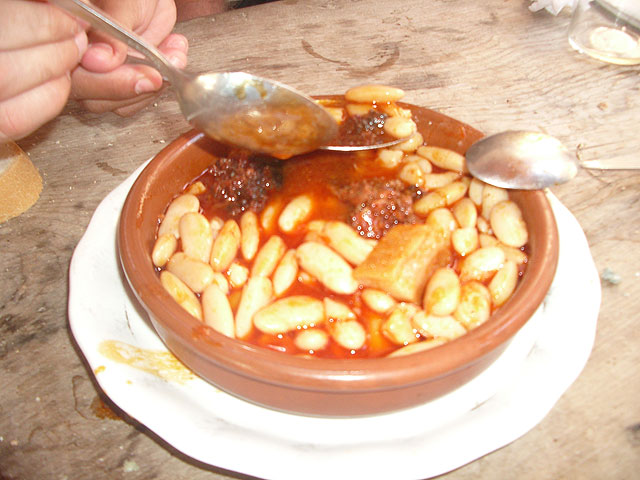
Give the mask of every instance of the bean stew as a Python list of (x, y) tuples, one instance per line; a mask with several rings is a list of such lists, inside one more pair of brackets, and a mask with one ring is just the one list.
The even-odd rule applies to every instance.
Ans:
[(417, 128), (413, 114), (399, 103), (403, 90), (374, 84), (349, 89), (343, 97), (319, 100), (349, 135), (385, 135), (409, 140), (390, 148), (354, 153), (318, 151), (283, 161), (235, 149), (217, 160), (175, 196), (160, 219), (152, 259), (163, 286), (181, 306), (211, 329), (256, 345), (294, 355), (325, 358), (368, 358), (401, 355), (432, 348), (454, 339), (482, 324), (510, 298), (527, 267), (528, 231), (519, 208), (505, 190), (485, 184), (467, 174), (464, 156), (454, 151), (429, 144)]

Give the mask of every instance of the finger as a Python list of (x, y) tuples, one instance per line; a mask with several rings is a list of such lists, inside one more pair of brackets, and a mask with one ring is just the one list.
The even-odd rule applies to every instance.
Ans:
[[(129, 2), (110, 2), (101, 1), (93, 2), (110, 17), (126, 28), (136, 33), (152, 45), (156, 45), (168, 36), (174, 26), (176, 17), (174, 0), (142, 0), (137, 4), (137, 8), (132, 8)], [(125, 62), (128, 49), (125, 44), (96, 32), (91, 31), (90, 36), (90, 46), (81, 63), (85, 69), (96, 72), (109, 72)]]
[(82, 66), (87, 70), (99, 73), (109, 72), (117, 68), (125, 62), (127, 55), (127, 48), (124, 43), (111, 39), (105, 37), (95, 32), (89, 32), (89, 46), (81, 61)]
[(85, 109), (92, 112), (97, 113), (113, 112), (120, 116), (127, 117), (132, 115), (143, 109), (153, 102), (157, 98), (157, 94), (149, 94), (141, 95), (132, 99), (119, 101), (97, 100), (86, 100), (81, 102)]
[(182, 52), (186, 58), (186, 56), (188, 53), (189, 44), (187, 38), (183, 35), (175, 33), (172, 33), (165, 38), (158, 46), (158, 49), (162, 52), (167, 56), (169, 56), (173, 53)]
[[(113, 70), (122, 64), (125, 60), (122, 56), (123, 51), (126, 55), (127, 50), (123, 48), (116, 51), (112, 44), (101, 41), (96, 41), (98, 37), (94, 34), (90, 34), (90, 42), (95, 42), (90, 44), (86, 52), (82, 58), (82, 66), (87, 70), (99, 73), (105, 73)], [(158, 45), (158, 49), (171, 60), (170, 56), (175, 56), (180, 59), (174, 64), (179, 68), (186, 66), (186, 55), (188, 51), (188, 40), (182, 34), (170, 34)]]
[(24, 49), (4, 51), (0, 51), (0, 63), (3, 67), (3, 73), (0, 77), (0, 100), (4, 100), (31, 89), (52, 79), (60, 77), (74, 68), (80, 60), (87, 46), (87, 36), (82, 30), (75, 37), (54, 43), (42, 44)]
[(144, 109), (155, 101), (156, 97), (154, 94), (151, 98), (143, 100), (133, 104), (113, 109), (113, 112), (122, 117), (129, 117)]
[(45, 3), (17, 0), (1, 0), (0, 5), (0, 44), (5, 50), (25, 48), (52, 42), (56, 42), (73, 37), (78, 33), (83, 30), (79, 23), (72, 17), (64, 12)]
[(162, 86), (163, 80), (160, 74), (154, 69), (145, 65), (129, 65), (125, 64), (110, 72), (104, 73), (97, 73), (89, 71), (80, 66), (72, 72), (72, 97), (78, 100), (128, 100), (144, 93), (157, 92)]
[(58, 78), (53, 79), (35, 88), (0, 103), (0, 139), (18, 139), (27, 135), (59, 114), (65, 106), (70, 90), (70, 76), (64, 75)]
[(112, 0), (99, 0), (92, 2), (97, 5), (108, 15), (117, 20), (120, 24), (125, 26), (130, 30), (141, 36), (148, 42), (156, 46), (171, 33), (176, 21), (176, 9), (174, 0), (137, 0), (135, 9), (131, 7), (130, 2), (121, 1), (117, 2)]

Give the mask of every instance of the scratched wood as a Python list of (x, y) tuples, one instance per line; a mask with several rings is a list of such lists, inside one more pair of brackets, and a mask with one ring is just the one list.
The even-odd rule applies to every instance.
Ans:
[[(526, 1), (392, 0), (283, 0), (188, 21), (176, 27), (191, 40), (190, 67), (195, 70), (244, 70), (284, 81), (310, 94), (342, 92), (348, 87), (369, 82), (390, 84), (407, 90), (406, 101), (432, 107), (489, 133), (512, 128), (539, 129), (554, 134), (587, 159), (639, 155), (640, 80), (638, 68), (605, 65), (577, 55), (566, 44), (567, 14), (530, 13)], [(98, 203), (139, 165), (188, 128), (170, 93), (164, 92), (153, 107), (130, 119), (88, 114), (71, 104), (60, 117), (20, 142), (44, 176), (44, 191), (38, 203), (27, 213), (0, 226), (0, 479), (207, 479), (248, 478), (190, 460), (113, 406), (99, 391), (69, 331), (66, 317), (69, 260)], [(604, 284), (596, 343), (585, 370), (538, 426), (511, 444), (445, 476), (457, 480), (484, 478), (553, 479), (635, 479), (640, 465), (640, 328), (640, 256), (638, 252), (640, 181), (638, 172), (581, 171), (575, 181), (552, 190), (578, 219), (587, 236), (598, 270), (610, 269), (620, 276), (620, 284)]]

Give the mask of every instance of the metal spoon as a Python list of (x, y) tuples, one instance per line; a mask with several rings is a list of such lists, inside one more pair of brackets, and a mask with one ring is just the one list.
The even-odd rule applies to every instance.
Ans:
[(407, 140), (401, 139), (377, 145), (342, 146), (329, 144), (337, 136), (338, 126), (334, 119), (320, 106), (309, 97), (281, 83), (242, 72), (193, 74), (177, 69), (154, 47), (133, 33), (123, 28), (98, 9), (79, 0), (49, 0), (54, 4), (85, 21), (92, 27), (121, 41), (142, 54), (172, 85), (183, 113), (188, 122), (211, 137), (221, 142), (268, 154), (283, 159), (320, 148), (345, 151), (379, 148)]
[(567, 182), (577, 174), (579, 165), (577, 156), (566, 148), (558, 139), (542, 133), (523, 131), (506, 131), (483, 138), (474, 144), (466, 151), (466, 162), (469, 172), (475, 177), (487, 183), (503, 188), (532, 190), (545, 188), (550, 186)]

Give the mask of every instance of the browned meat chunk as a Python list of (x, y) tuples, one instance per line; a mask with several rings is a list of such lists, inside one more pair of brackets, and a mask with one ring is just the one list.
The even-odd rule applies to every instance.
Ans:
[(207, 189), (199, 198), (202, 207), (206, 210), (224, 209), (232, 216), (238, 215), (246, 210), (259, 211), (264, 207), (269, 192), (280, 188), (282, 181), (281, 163), (268, 157), (251, 156), (247, 154), (234, 153), (229, 158), (223, 157), (213, 164), (199, 179)]
[(371, 109), (368, 114), (360, 116), (349, 116), (343, 124), (341, 124), (339, 132), (339, 143), (345, 145), (359, 145), (380, 143), (380, 139), (384, 134), (384, 123), (387, 117), (386, 114), (377, 112)]
[(412, 205), (417, 194), (416, 188), (407, 186), (401, 180), (389, 180), (378, 178), (370, 178), (352, 184), (333, 187), (335, 194), (341, 199), (353, 207), (350, 214), (350, 222), (359, 233), (368, 238), (380, 239), (393, 226), (401, 224), (413, 224), (417, 222), (418, 218), (412, 210)]

